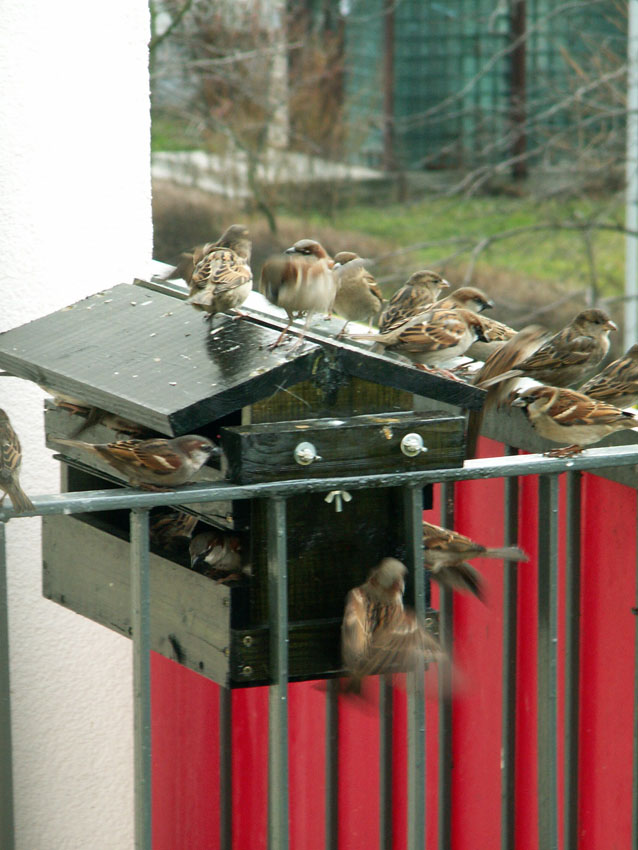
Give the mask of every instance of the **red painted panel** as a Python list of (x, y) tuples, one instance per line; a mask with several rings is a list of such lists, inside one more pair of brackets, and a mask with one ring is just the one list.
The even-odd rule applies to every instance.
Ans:
[(218, 846), (219, 824), (219, 796), (218, 773), (219, 740), (218, 731), (218, 689), (215, 684), (172, 661), (153, 653), (151, 661), (152, 686), (153, 750), (152, 756), (153, 778), (153, 850), (176, 850), (181, 847), (190, 850), (210, 850)]
[[(633, 712), (635, 561), (636, 492), (586, 474), (583, 481), (582, 648), (581, 713), (581, 787), (580, 850), (626, 850), (631, 831), (631, 751)], [(475, 561), (486, 579), (486, 605), (470, 597), (455, 596), (455, 693), (453, 707), (453, 850), (470, 850), (500, 846), (500, 786), (503, 563)], [(213, 683), (155, 654), (152, 659), (154, 850), (213, 850), (218, 847), (218, 689)], [(521, 479), (520, 546), (530, 554), (530, 562), (519, 567), (517, 676), (516, 809), (516, 850), (538, 850), (537, 761), (537, 480)], [(378, 683), (374, 678), (368, 683), (365, 700), (341, 697), (339, 708), (339, 850), (375, 850), (379, 845), (379, 752)], [(324, 850), (325, 691), (320, 683), (290, 685), (290, 825), (292, 850)], [(268, 691), (263, 687), (233, 692), (233, 797), (234, 831), (233, 850), (266, 850), (267, 830), (267, 757)], [(476, 481), (457, 486), (456, 529), (491, 546), (503, 541), (503, 482)], [(407, 751), (406, 740), (406, 695), (402, 677), (396, 677), (393, 773), (395, 802), (393, 828), (396, 850), (406, 848)], [(426, 675), (427, 847), (436, 846), (438, 733), (435, 671)], [(559, 793), (562, 797), (564, 642), (564, 548), (561, 542), (559, 646)], [(503, 454), (500, 445), (481, 441), (482, 456)], [(439, 488), (435, 488), (435, 506), (427, 518), (440, 523)], [(564, 496), (561, 483), (561, 514), (564, 518)], [(438, 593), (433, 588), (433, 603), (436, 608)]]
[(580, 850), (625, 850), (631, 844), (631, 821), (633, 690), (635, 616), (632, 612), (636, 597), (635, 563), (636, 495), (633, 489), (586, 474), (583, 483), (585, 492), (583, 526), (581, 722), (580, 729), (581, 763), (581, 793)]

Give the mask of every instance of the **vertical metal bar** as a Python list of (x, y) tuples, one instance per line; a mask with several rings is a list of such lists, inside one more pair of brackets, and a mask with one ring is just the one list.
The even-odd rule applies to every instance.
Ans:
[(130, 514), (131, 560), (131, 622), (133, 642), (134, 750), (135, 802), (135, 850), (152, 850), (151, 775), (151, 708), (150, 685), (150, 587), (149, 564), (149, 509), (133, 509)]
[(11, 703), (9, 657), (8, 603), (6, 557), (5, 523), (0, 521), (0, 790), (0, 845), (7, 850), (13, 850), (15, 845), (12, 755)]
[(638, 196), (638, 0), (628, 0), (628, 25), (627, 48), (628, 75), (627, 84), (626, 156), (625, 221), (626, 234), (625, 241), (625, 292), (626, 298), (624, 312), (624, 341), (626, 350), (638, 340), (638, 312), (637, 308), (638, 286)]
[[(408, 740), (408, 837), (407, 846), (408, 850), (423, 850), (425, 843), (425, 720), (424, 670), (408, 674), (407, 736)], [(406, 525), (406, 543), (408, 566), (412, 573), (414, 584), (414, 604), (417, 617), (424, 621), (425, 615), (425, 573), (423, 563), (422, 523), (423, 519), (423, 495), (421, 486), (408, 485), (403, 488), (404, 496), (404, 513)]]
[[(517, 645), (518, 564), (505, 561), (504, 566), (502, 705), (502, 745), (501, 802), (501, 850), (515, 850), (515, 772)], [(505, 478), (504, 532), (506, 545), (515, 545), (518, 541), (518, 518), (519, 484), (518, 478)], [(506, 454), (510, 456), (518, 453), (518, 449), (507, 447)]]
[(219, 692), (219, 770), (220, 792), (220, 850), (232, 850), (232, 691), (220, 685)]
[(539, 841), (544, 850), (558, 850), (557, 746), (557, 651), (558, 629), (558, 475), (540, 475), (539, 479), (538, 508), (539, 541), (538, 576), (538, 793)]
[(276, 497), (268, 500), (267, 515), (268, 585), (270, 635), (270, 662), (272, 683), (269, 689), (269, 745), (268, 768), (268, 850), (287, 850), (289, 843), (288, 816), (289, 802), (288, 749), (288, 614), (286, 522), (286, 504), (284, 499)]
[[(439, 729), (438, 796), (438, 842), (439, 850), (450, 850), (452, 837), (452, 796), (451, 792), (452, 750), (452, 734), (451, 665), (453, 649), (453, 593), (450, 589), (441, 587), (439, 593), (440, 606), (439, 617), (439, 631), (441, 644), (449, 659), (449, 665), (440, 665), (438, 674), (439, 678), (439, 703), (438, 707)], [(441, 526), (448, 528), (454, 528), (454, 482), (444, 482), (440, 484), (441, 492)]]
[(579, 698), (580, 676), (580, 599), (581, 583), (580, 579), (581, 531), (581, 472), (569, 472), (566, 477), (567, 497), (566, 606), (565, 687), (565, 788), (564, 796), (565, 814), (565, 848), (576, 847), (578, 843), (579, 787)]
[(379, 706), (380, 720), (380, 840), (379, 844), (380, 850), (392, 850), (393, 838), (393, 770), (393, 691), (391, 675), (385, 675), (380, 678)]
[(338, 748), (339, 744), (338, 723), (338, 705), (339, 679), (329, 679), (326, 697), (326, 710), (325, 757), (326, 762), (325, 771), (325, 850), (332, 850), (338, 846)]

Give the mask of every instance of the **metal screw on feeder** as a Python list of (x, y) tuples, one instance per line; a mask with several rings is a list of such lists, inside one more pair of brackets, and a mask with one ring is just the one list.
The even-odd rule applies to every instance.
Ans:
[(328, 493), (324, 500), (326, 503), (331, 504), (334, 500), (336, 512), (342, 512), (343, 508), (343, 501), (349, 502), (352, 500), (352, 496), (348, 491), (342, 490), (333, 490)]
[(405, 435), (401, 441), (400, 447), (403, 454), (409, 457), (415, 457), (421, 453), (425, 453), (429, 450), (424, 444), (423, 439), (419, 433), (410, 433)]

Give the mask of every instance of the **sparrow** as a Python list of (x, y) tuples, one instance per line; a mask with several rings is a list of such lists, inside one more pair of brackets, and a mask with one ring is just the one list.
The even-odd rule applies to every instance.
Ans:
[(351, 252), (340, 252), (334, 257), (335, 265), (332, 270), (336, 280), (336, 294), (333, 307), (335, 313), (347, 319), (338, 336), (343, 335), (350, 321), (367, 322), (371, 328), (373, 318), (380, 313), (383, 303), (383, 295), (373, 276), (365, 267), (366, 260)]
[(403, 606), (406, 566), (395, 558), (384, 558), (369, 574), (365, 583), (348, 592), (342, 624), (342, 657), (344, 666), (351, 678), (349, 690), (359, 692), (362, 680), (365, 676), (383, 673), (417, 671), (430, 662), (442, 660), (444, 656), (437, 640), (419, 620), (414, 611)]
[(147, 440), (131, 439), (102, 444), (92, 444), (75, 440), (55, 438), (50, 441), (60, 446), (68, 446), (96, 454), (108, 463), (124, 476), (131, 486), (149, 490), (163, 491), (187, 483), (212, 456), (221, 454), (221, 450), (207, 438), (198, 435), (190, 434), (171, 439), (155, 438)]
[(6, 412), (0, 408), (0, 488), (3, 492), (0, 502), (1, 507), (6, 495), (10, 497), (13, 508), (17, 511), (24, 511), (35, 510), (32, 502), (22, 489), (19, 480), (19, 474), (22, 458), (21, 445), (18, 437), (11, 424)]
[(424, 564), (431, 572), (431, 577), (441, 585), (454, 590), (469, 592), (481, 599), (483, 598), (483, 581), (479, 572), (465, 561), (479, 557), (519, 561), (529, 561), (528, 556), (517, 547), (488, 548), (457, 532), (423, 521)]
[(552, 386), (534, 386), (519, 395), (511, 402), (513, 406), (522, 408), (531, 425), (539, 435), (554, 442), (570, 444), (565, 447), (552, 450), (545, 454), (555, 457), (567, 457), (580, 453), (584, 447), (597, 442), (609, 434), (619, 430), (638, 428), (638, 417), (633, 413), (601, 401), (597, 401), (582, 393), (573, 390)]
[(233, 224), (223, 233), (217, 243), (213, 244), (194, 267), (189, 284), (190, 297), (186, 300), (198, 309), (204, 310), (211, 315), (239, 307), (246, 299), (252, 289), (252, 273), (249, 263), (251, 252), (251, 243), (248, 229), (242, 225)]
[[(474, 384), (481, 388), (484, 381), (511, 370), (535, 352), (552, 335), (544, 328), (537, 325), (530, 325), (519, 332), (490, 355), (474, 378)], [(518, 376), (489, 386), (481, 409), (469, 411), (466, 446), (466, 457), (471, 458), (475, 456), (477, 441), (484, 416), (487, 411), (496, 407), (500, 407), (520, 380)]]
[(455, 357), (463, 355), (475, 339), (482, 337), (482, 320), (478, 315), (469, 311), (458, 308), (451, 310), (433, 310), (418, 314), (403, 324), (377, 334), (359, 334), (351, 335), (351, 339), (368, 339), (385, 348), (408, 357), (412, 361), (423, 366), (436, 367), (444, 366)]
[(219, 583), (239, 579), (243, 573), (250, 572), (246, 567), (242, 569), (241, 560), (241, 544), (238, 536), (219, 530), (212, 530), (197, 535), (191, 541), (189, 548), (191, 560), (191, 569), (200, 572)]
[(150, 520), (150, 541), (159, 548), (169, 551), (174, 551), (183, 548), (189, 544), (194, 530), (199, 520), (196, 516), (177, 509), (171, 509), (166, 513), (162, 513), (156, 516), (152, 516)]
[(181, 279), (190, 284), (193, 272), (198, 263), (216, 246), (216, 243), (212, 242), (196, 246), (190, 251), (181, 252), (178, 264), (163, 275), (155, 275), (153, 279), (160, 280), (168, 280)]
[(379, 321), (379, 330), (383, 332), (402, 324), (416, 315), (431, 307), (438, 298), (441, 290), (450, 287), (449, 282), (435, 272), (428, 270), (420, 270), (413, 273), (402, 287), (395, 292), (381, 314)]
[(630, 407), (638, 401), (638, 344), (633, 344), (623, 357), (614, 361), (598, 374), (591, 378), (579, 388), (579, 392), (583, 393), (596, 400), (605, 402), (621, 408)]
[(320, 243), (311, 239), (302, 239), (286, 250), (284, 257), (278, 255), (267, 259), (262, 268), (260, 280), (260, 291), (270, 302), (286, 311), (288, 318), (288, 324), (270, 348), (274, 349), (281, 343), (295, 318), (306, 317), (302, 332), (292, 350), (296, 349), (301, 343), (314, 313), (327, 313), (331, 311), (335, 298), (337, 286), (332, 270), (334, 262)]
[(617, 326), (602, 309), (590, 308), (579, 313), (566, 327), (551, 338), (513, 369), (482, 381), (482, 386), (486, 388), (496, 383), (514, 377), (526, 377), (552, 386), (567, 387), (581, 380), (585, 374), (597, 366), (607, 353), (610, 345), (608, 335), (611, 330), (617, 330)]
[(462, 308), (477, 313), (494, 307), (494, 302), (490, 300), (486, 294), (476, 287), (460, 287), (443, 298), (436, 301), (433, 305), (433, 309), (449, 309)]

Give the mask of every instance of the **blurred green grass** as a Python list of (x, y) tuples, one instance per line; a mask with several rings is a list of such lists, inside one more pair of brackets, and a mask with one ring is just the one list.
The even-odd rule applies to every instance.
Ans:
[[(414, 250), (413, 259), (419, 265), (463, 266), (469, 262), (472, 248), (482, 239), (496, 236), (518, 228), (540, 228), (493, 241), (478, 257), (476, 269), (484, 274), (491, 269), (545, 281), (560, 282), (566, 289), (591, 285), (593, 268), (601, 294), (612, 295), (622, 293), (624, 277), (624, 237), (622, 233), (605, 230), (578, 231), (561, 228), (564, 223), (581, 224), (595, 221), (621, 225), (623, 209), (619, 200), (611, 198), (597, 198), (562, 201), (498, 195), (465, 199), (436, 197), (416, 203), (387, 205), (381, 208), (372, 206), (350, 206), (339, 211), (330, 223), (350, 231), (357, 231), (388, 240), (398, 246), (416, 246), (423, 243), (440, 243)], [(315, 214), (310, 218), (320, 225), (327, 220)]]

